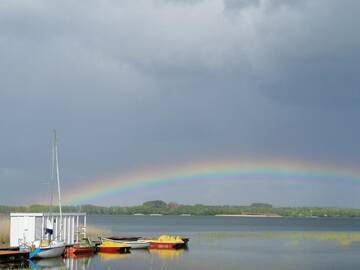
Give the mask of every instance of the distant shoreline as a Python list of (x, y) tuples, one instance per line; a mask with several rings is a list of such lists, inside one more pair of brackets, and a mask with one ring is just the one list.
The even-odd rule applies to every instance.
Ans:
[[(135, 217), (185, 217), (183, 218), (190, 217), (217, 217), (222, 218), (220, 217), (229, 218), (233, 217), (236, 218), (281, 218), (304, 219), (343, 219), (341, 218), (350, 219), (359, 219), (359, 216), (344, 216), (346, 215), (340, 216), (284, 216), (272, 214), (225, 214), (205, 215), (199, 214), (195, 215), (189, 214), (156, 214), (158, 213), (146, 214), (139, 213), (131, 214), (118, 214), (100, 213), (86, 212), (88, 216), (112, 216)], [(0, 218), (10, 219), (10, 213), (0, 213)]]
[[(160, 200), (149, 201), (137, 206), (99, 206), (93, 205), (63, 206), (63, 212), (73, 213), (84, 212), (90, 215), (135, 215), (140, 216), (144, 215), (159, 216), (218, 216), (223, 217), (272, 218), (278, 217), (309, 218), (360, 218), (360, 209), (353, 208), (313, 207), (274, 207), (270, 204), (262, 203), (253, 203), (247, 206), (229, 205), (204, 205), (200, 204), (190, 205), (185, 205), (172, 202), (167, 203)], [(12, 206), (0, 205), (0, 214), (8, 214), (12, 212), (40, 213), (49, 211), (49, 205), (38, 205), (20, 206)], [(52, 210), (57, 212), (57, 209)]]
[(228, 214), (218, 214), (214, 216), (221, 217), (243, 217), (260, 218), (280, 218), (284, 217), (280, 215), (257, 214), (251, 215), (253, 214), (234, 214), (236, 215)]

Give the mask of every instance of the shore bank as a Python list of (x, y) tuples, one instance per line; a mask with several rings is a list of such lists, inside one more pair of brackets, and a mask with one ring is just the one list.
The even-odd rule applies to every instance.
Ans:
[(5, 247), (9, 245), (10, 223), (10, 219), (9, 216), (4, 215), (0, 215), (0, 247)]
[[(246, 216), (250, 217), (254, 215), (259, 216), (267, 216), (298, 217), (302, 218), (307, 217), (312, 218), (316, 217), (320, 218), (324, 217), (349, 218), (355, 217), (360, 218), (360, 208), (343, 208), (321, 207), (284, 207), (274, 206), (270, 204), (262, 203), (253, 203), (247, 206), (233, 205), (207, 205), (199, 204), (191, 205), (179, 204), (172, 202), (167, 203), (163, 201), (157, 200), (155, 201), (149, 201), (137, 206), (99, 206), (93, 205), (63, 206), (63, 212), (86, 212), (89, 216), (90, 214), (103, 215), (164, 215), (178, 216), (213, 216), (217, 215)], [(44, 212), (48, 212), (49, 206), (45, 205), (34, 204), (26, 206), (12, 206), (0, 205), (0, 214), (8, 214), (12, 212), (23, 212), (27, 213)]]
[(214, 216), (221, 217), (243, 217), (260, 218), (280, 218), (283, 216), (278, 215), (274, 215), (268, 214), (270, 215), (264, 214), (243, 214), (233, 215), (223, 214), (219, 214)]

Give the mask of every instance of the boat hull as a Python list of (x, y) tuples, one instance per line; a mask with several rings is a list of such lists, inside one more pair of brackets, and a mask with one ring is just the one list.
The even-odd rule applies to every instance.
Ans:
[(119, 253), (123, 254), (130, 253), (130, 247), (99, 247), (99, 252), (110, 253)]
[(130, 246), (132, 250), (133, 249), (145, 249), (149, 248), (150, 244), (144, 241), (142, 242), (123, 242), (126, 244)]
[(58, 247), (54, 247), (38, 248), (40, 249), (39, 252), (32, 258), (50, 258), (61, 257), (63, 254), (65, 250), (65, 246), (60, 246)]
[(187, 247), (185, 243), (173, 243), (155, 242), (151, 242), (149, 248), (152, 249), (179, 249)]
[(93, 253), (97, 250), (93, 247), (71, 247), (66, 250), (67, 255), (68, 254), (80, 254), (89, 253)]
[(187, 245), (190, 239), (188, 238), (181, 238), (183, 241), (185, 245)]
[(147, 241), (133, 238), (127, 238), (129, 239), (123, 238), (123, 240), (119, 240), (122, 238), (101, 238), (105, 241), (108, 241), (116, 243), (123, 244), (130, 246), (131, 249), (145, 249), (149, 248), (150, 244)]

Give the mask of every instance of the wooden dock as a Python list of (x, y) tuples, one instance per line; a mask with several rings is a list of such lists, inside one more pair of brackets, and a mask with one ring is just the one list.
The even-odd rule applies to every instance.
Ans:
[(16, 250), (0, 250), (0, 263), (9, 263), (25, 261), (29, 259), (29, 252)]

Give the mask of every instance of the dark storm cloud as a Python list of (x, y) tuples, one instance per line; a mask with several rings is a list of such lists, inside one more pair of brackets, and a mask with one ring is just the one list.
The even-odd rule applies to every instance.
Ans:
[[(309, 2), (296, 13), (286, 20), (286, 25), (280, 25), (277, 20), (270, 21), (266, 28), (270, 33), (263, 32), (267, 42), (265, 43), (271, 59), (272, 66), (263, 73), (263, 92), (267, 95), (280, 101), (313, 106), (357, 106), (360, 99), (357, 83), (358, 79), (357, 73), (360, 53), (359, 46), (359, 33), (354, 25), (360, 6), (358, 2), (350, 1), (345, 1), (340, 8), (337, 2), (329, 1), (324, 9), (320, 2)], [(304, 8), (310, 9), (307, 13), (303, 12)]]
[(260, 4), (260, 0), (224, 0), (224, 3), (225, 9), (235, 10), (239, 10), (250, 7), (258, 7)]
[(161, 3), (178, 4), (195, 4), (203, 1), (205, 0), (156, 0)]
[[(356, 123), (359, 115), (358, 72), (360, 36), (356, 27), (359, 22), (360, 1), (225, 1), (209, 0), (71, 1), (0, 1), (0, 122), (2, 129), (0, 160), (1, 178), (19, 183), (39, 183), (47, 179), (48, 147), (52, 127), (59, 128), (65, 187), (73, 179), (79, 181), (136, 169), (151, 164), (164, 166), (182, 161), (224, 158), (246, 158), (250, 156), (285, 157), (346, 163), (359, 161), (360, 146), (355, 143), (360, 134)], [(268, 194), (265, 187), (259, 196)]]

